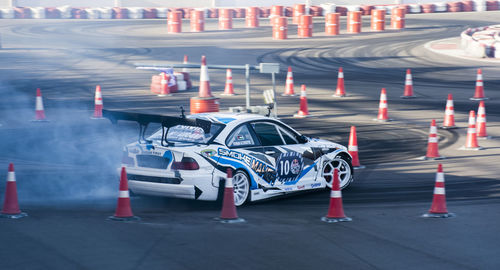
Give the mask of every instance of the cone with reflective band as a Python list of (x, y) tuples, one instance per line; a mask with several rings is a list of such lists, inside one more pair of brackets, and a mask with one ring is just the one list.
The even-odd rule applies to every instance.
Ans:
[(438, 147), (438, 138), (436, 122), (434, 119), (431, 122), (429, 134), (427, 152), (425, 158), (426, 159), (439, 159), (444, 158), (439, 154)]
[(232, 71), (231, 69), (227, 69), (226, 74), (226, 81), (224, 93), (221, 95), (231, 96), (235, 95), (234, 92), (234, 90), (232, 78)]
[(355, 126), (351, 126), (350, 133), (348, 149), (349, 154), (352, 156), (352, 161), (351, 159), (352, 166), (356, 169), (364, 168), (366, 166), (362, 166), (359, 161), (358, 150), (356, 128)]
[(416, 97), (413, 92), (413, 86), (411, 70), (409, 69), (407, 69), (405, 81), (405, 84), (404, 95), (400, 97), (403, 98), (414, 98)]
[(103, 118), (102, 113), (103, 106), (103, 102), (101, 90), (100, 84), (96, 86), (95, 95), (95, 108), (93, 116), (93, 118)]
[(122, 167), (121, 172), (120, 182), (119, 189), (119, 194), (116, 211), (114, 216), (110, 217), (110, 219), (117, 220), (135, 220), (140, 219), (133, 215), (131, 208), (130, 197), (129, 193), (127, 176), (125, 167)]
[(308, 106), (306, 92), (306, 86), (304, 85), (301, 86), (300, 104), (300, 108), (297, 114), (294, 115), (294, 117), (299, 117), (297, 118), (305, 117), (309, 116)]
[(170, 89), (168, 83), (170, 79), (170, 77), (164, 72), (163, 71), (160, 75), (161, 77), (161, 81), (160, 86), (161, 84), (161, 89), (160, 94), (156, 95), (159, 96), (167, 96), (171, 95)]
[(338, 73), (338, 77), (336, 91), (334, 95), (332, 96), (337, 97), (345, 97), (346, 95), (344, 83), (344, 76), (343, 69), (344, 68), (340, 67)]
[(207, 97), (213, 97), (211, 93), (208, 70), (206, 62), (206, 58), (203, 54), (202, 58), (202, 62), (200, 70), (200, 76), (199, 91), (199, 95), (198, 97), (206, 98)]
[(445, 116), (442, 128), (455, 128), (454, 111), (454, 104), (452, 94), (448, 94), (448, 95), (445, 112)]
[(477, 76), (476, 83), (475, 92), (474, 96), (469, 100), (484, 100), (489, 99), (484, 96), (484, 89), (483, 80), (482, 71), (483, 70), (479, 69), (477, 71)]
[[(188, 55), (184, 55), (183, 64), (189, 64), (188, 59)], [(185, 66), (183, 69), (182, 67), (182, 72), (186, 72), (187, 73), (191, 71), (187, 68)]]
[(434, 192), (432, 204), (430, 209), (428, 213), (424, 214), (423, 217), (428, 217), (445, 218), (454, 216), (454, 214), (448, 212), (446, 204), (445, 185), (444, 172), (443, 174), (442, 164), (438, 164), (438, 167), (436, 175)]
[(234, 197), (233, 176), (232, 169), (228, 167), (227, 171), (227, 175), (225, 183), (223, 202), (221, 213), (219, 219), (221, 222), (226, 223), (242, 222), (244, 220), (238, 217), (235, 204)]
[(292, 67), (290, 66), (289, 65), (288, 69), (286, 81), (285, 91), (283, 95), (284, 96), (295, 96), (294, 89), (294, 85)]
[(1, 213), (0, 212), (0, 217), (13, 218), (18, 218), (26, 216), (26, 214), (21, 212), (19, 207), (16, 181), (14, 167), (12, 163), (10, 163), (8, 168), (7, 181), (5, 192), (4, 202)]
[(478, 150), (482, 148), (478, 145), (477, 137), (476, 126), (475, 112), (471, 109), (469, 116), (469, 121), (467, 133), (466, 142), (465, 146), (460, 149), (464, 150)]
[(476, 133), (478, 138), (489, 138), (488, 134), (487, 136), (486, 125), (486, 116), (485, 105), (484, 101), (480, 101), (477, 114), (477, 121), (476, 125), (477, 127), (477, 131)]
[(42, 121), (46, 120), (46, 116), (45, 115), (43, 101), (41, 92), (40, 88), (37, 88), (36, 97), (36, 107), (35, 120), (38, 121)]
[(340, 182), (339, 177), (338, 170), (339, 169), (335, 168), (333, 174), (333, 178), (332, 187), (330, 195), (330, 201), (329, 208), (328, 212), (326, 216), (321, 218), (321, 220), (330, 223), (334, 222), (351, 221), (352, 219), (345, 216), (343, 208), (342, 197), (340, 187)]
[(378, 115), (376, 120), (386, 122), (384, 121), (389, 121), (388, 114), (388, 107), (386, 89), (384, 88), (382, 88), (380, 96), (379, 109)]

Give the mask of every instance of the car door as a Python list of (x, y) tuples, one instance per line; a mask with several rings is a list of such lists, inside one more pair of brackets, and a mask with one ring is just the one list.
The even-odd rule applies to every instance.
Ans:
[(314, 161), (311, 155), (311, 150), (307, 147), (299, 143), (293, 132), (286, 127), (270, 121), (256, 121), (251, 123), (251, 127), (259, 140), (263, 148), (263, 152), (268, 158), (275, 168), (275, 180), (272, 184), (287, 191), (291, 191), (309, 188), (311, 183), (315, 180), (315, 170), (311, 171)]

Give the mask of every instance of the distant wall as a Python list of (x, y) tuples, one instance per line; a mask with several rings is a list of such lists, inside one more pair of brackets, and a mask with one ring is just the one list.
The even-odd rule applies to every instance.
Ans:
[[(12, 2), (14, 6), (37, 7), (55, 7), (68, 5), (74, 7), (113, 7), (117, 5), (125, 7), (210, 7), (214, 6), (219, 7), (229, 6), (236, 7), (261, 6), (281, 5), (288, 6), (298, 3), (304, 3), (307, 1), (287, 0), (0, 0), (0, 7), (9, 7)], [(440, 1), (420, 0), (339, 0), (335, 1), (331, 0), (311, 0), (312, 5), (317, 5), (325, 3), (334, 3), (338, 5), (350, 5), (369, 4), (373, 5), (384, 4), (411, 3), (431, 3)], [(446, 2), (444, 0), (440, 2)]]

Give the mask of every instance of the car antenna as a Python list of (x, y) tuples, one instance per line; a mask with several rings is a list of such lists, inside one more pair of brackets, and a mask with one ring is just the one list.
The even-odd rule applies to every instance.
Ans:
[(181, 115), (179, 116), (182, 118), (186, 118), (185, 115), (185, 111), (183, 107), (184, 106), (180, 106), (181, 111)]
[(268, 110), (268, 114), (267, 112), (266, 117), (270, 117), (272, 109), (274, 108), (274, 103), (269, 103), (267, 108)]

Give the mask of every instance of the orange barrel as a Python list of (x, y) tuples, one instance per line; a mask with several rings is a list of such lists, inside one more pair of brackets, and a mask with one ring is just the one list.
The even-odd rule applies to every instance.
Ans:
[(325, 19), (325, 34), (330, 35), (339, 35), (340, 22), (339, 21), (340, 17), (340, 13), (327, 13)]
[(287, 17), (280, 16), (282, 17), (276, 17), (272, 18), (273, 34), (273, 39), (278, 40), (282, 40), (287, 39), (288, 22)]
[(279, 17), (284, 16), (284, 8), (283, 6), (275, 5), (271, 7), (271, 12), (270, 16), (277, 16)]
[(209, 97), (205, 98), (201, 97), (192, 97), (190, 100), (190, 113), (192, 114), (210, 112), (219, 112), (219, 99), (214, 97)]
[(246, 23), (246, 27), (254, 28), (259, 26), (260, 9), (257, 7), (247, 7), (246, 10), (246, 20), (245, 18)]
[(361, 24), (362, 26), (361, 16), (362, 12), (360, 11), (351, 11), (347, 12), (347, 14), (348, 18), (347, 19), (347, 32), (350, 33), (360, 33), (361, 31)]
[(302, 15), (299, 17), (298, 32), (298, 37), (301, 38), (307, 38), (312, 37), (312, 30), (313, 26), (312, 21), (312, 15)]
[(232, 25), (233, 11), (232, 9), (219, 9), (219, 30), (228, 30), (232, 29)]
[(405, 27), (405, 17), (406, 9), (404, 8), (393, 8), (391, 12), (391, 27), (394, 29), (404, 29)]
[(190, 22), (190, 31), (193, 32), (203, 32), (204, 30), (204, 25), (205, 21), (204, 16), (204, 11), (200, 10), (193, 10), (191, 11)]
[(301, 15), (305, 15), (305, 4), (295, 4), (293, 10), (293, 24), (298, 24), (299, 22), (299, 18)]
[(372, 9), (371, 14), (371, 30), (374, 31), (383, 31), (385, 28), (385, 15), (386, 11), (384, 10)]
[(182, 20), (181, 22), (182, 16), (182, 12), (180, 11), (172, 11), (168, 13), (168, 20), (167, 18), (168, 26), (168, 33), (178, 33), (182, 32)]

